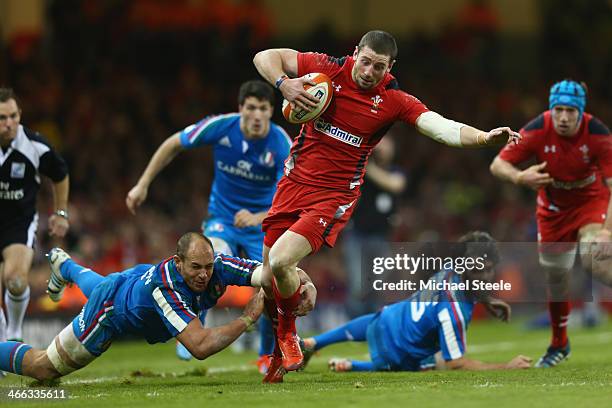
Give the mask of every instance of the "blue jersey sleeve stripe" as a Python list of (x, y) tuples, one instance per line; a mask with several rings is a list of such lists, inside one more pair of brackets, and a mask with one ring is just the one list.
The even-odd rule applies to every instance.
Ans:
[(196, 143), (200, 137), (220, 124), (226, 119), (233, 117), (237, 115), (235, 112), (230, 114), (225, 114), (211, 117), (207, 119), (202, 120), (197, 126), (189, 131), (186, 135), (186, 140), (188, 143), (188, 145), (192, 145)]
[(220, 255), (221, 260), (223, 265), (230, 267), (229, 272), (237, 272), (243, 275), (247, 274), (251, 274), (252, 272), (259, 264), (258, 262), (246, 261), (240, 258), (233, 257), (229, 257), (224, 255)]
[(251, 283), (252, 274), (255, 268), (261, 264), (259, 262), (225, 255), (218, 253), (215, 259), (215, 268), (218, 272), (220, 277), (225, 285), (246, 286), (252, 286)]

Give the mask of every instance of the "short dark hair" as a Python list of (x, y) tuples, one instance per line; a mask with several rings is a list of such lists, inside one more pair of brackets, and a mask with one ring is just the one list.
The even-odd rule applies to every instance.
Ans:
[(204, 239), (208, 244), (214, 253), (214, 248), (212, 243), (210, 239), (204, 235), (200, 233), (196, 232), (187, 232), (178, 239), (177, 246), (176, 255), (183, 261), (184, 261), (188, 250), (193, 240), (199, 238)]
[(398, 50), (396, 42), (393, 36), (387, 32), (379, 30), (374, 30), (366, 33), (361, 39), (358, 45), (359, 52), (365, 45), (378, 54), (390, 56), (390, 61), (395, 60), (398, 54)]
[(271, 85), (263, 81), (259, 80), (250, 80), (245, 82), (241, 85), (239, 90), (238, 101), (239, 105), (243, 105), (247, 97), (254, 97), (260, 100), (268, 101), (274, 107), (275, 99), (275, 95), (274, 90)]
[(12, 88), (4, 87), (0, 87), (0, 102), (2, 103), (6, 102), (11, 99), (17, 101), (17, 99), (14, 92)]
[(495, 263), (499, 262), (500, 256), (497, 242), (489, 233), (482, 231), (471, 231), (461, 237), (458, 241), (460, 244), (464, 245), (464, 256), (477, 257), (487, 256), (487, 259)]

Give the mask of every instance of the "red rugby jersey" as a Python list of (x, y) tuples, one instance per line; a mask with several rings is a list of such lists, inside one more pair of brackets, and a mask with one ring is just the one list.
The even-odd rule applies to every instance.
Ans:
[(337, 189), (358, 191), (363, 179), (368, 158), (373, 148), (384, 135), (395, 121), (401, 120), (413, 125), (421, 113), (428, 111), (427, 107), (416, 98), (400, 90), (396, 79), (388, 73), (377, 86), (369, 90), (361, 90), (352, 79), (351, 73), (355, 60), (351, 57), (336, 58), (320, 53), (298, 53), (298, 75), (302, 76), (308, 73), (322, 72), (329, 76), (333, 82), (333, 99), (324, 114), (316, 120), (303, 125), (299, 134), (294, 140), (290, 154), (285, 164), (285, 174), (291, 179), (300, 183)]
[(547, 162), (546, 170), (554, 180), (553, 184), (538, 190), (538, 210), (556, 212), (578, 206), (595, 197), (609, 197), (609, 190), (602, 180), (612, 177), (612, 140), (609, 129), (600, 120), (585, 112), (577, 135), (570, 137), (560, 137), (554, 129), (550, 111), (546, 111), (526, 125), (520, 132), (523, 138), (518, 144), (507, 144), (500, 153), (500, 158), (515, 165), (532, 158), (536, 159), (538, 163)]

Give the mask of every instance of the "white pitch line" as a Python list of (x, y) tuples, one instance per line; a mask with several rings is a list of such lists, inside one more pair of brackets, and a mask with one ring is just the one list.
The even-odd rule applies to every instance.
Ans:
[(114, 376), (116, 377), (100, 377), (88, 379), (72, 379), (66, 380), (62, 379), (61, 384), (63, 385), (86, 384), (90, 384), (99, 383), (118, 380), (119, 379), (123, 377), (118, 377)]
[(254, 365), (234, 365), (236, 366), (218, 367), (212, 367), (207, 369), (207, 373), (215, 374), (236, 371), (247, 371), (256, 370), (256, 366)]

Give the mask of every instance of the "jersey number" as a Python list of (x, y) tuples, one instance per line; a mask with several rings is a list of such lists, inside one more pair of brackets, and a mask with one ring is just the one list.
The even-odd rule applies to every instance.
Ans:
[(422, 317), (425, 312), (426, 308), (431, 305), (434, 305), (438, 302), (433, 302), (429, 301), (425, 302), (416, 301), (412, 301), (411, 303), (410, 301), (411, 307), (411, 314), (414, 322), (418, 322)]
[(155, 269), (155, 266), (153, 266), (144, 273), (143, 274), (140, 279), (142, 280), (145, 279), (145, 285), (147, 285), (151, 282), (153, 273)]

